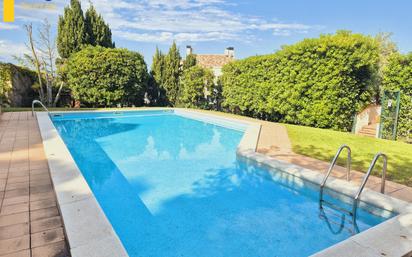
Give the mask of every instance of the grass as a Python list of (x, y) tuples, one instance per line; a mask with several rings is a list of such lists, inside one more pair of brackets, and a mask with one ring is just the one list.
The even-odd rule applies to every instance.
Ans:
[[(368, 169), (371, 161), (376, 153), (381, 152), (385, 153), (388, 157), (388, 165), (387, 178), (392, 181), (406, 185), (412, 186), (412, 144), (408, 144), (403, 142), (385, 140), (360, 136), (348, 133), (302, 126), (286, 125), (292, 143), (293, 151), (296, 153), (330, 162), (337, 150), (342, 144), (346, 144), (350, 146), (352, 150), (352, 169), (364, 172)], [(380, 160), (375, 168), (374, 175), (380, 176), (382, 161)], [(345, 165), (345, 158), (346, 154), (342, 153), (342, 158), (337, 162), (341, 165)]]

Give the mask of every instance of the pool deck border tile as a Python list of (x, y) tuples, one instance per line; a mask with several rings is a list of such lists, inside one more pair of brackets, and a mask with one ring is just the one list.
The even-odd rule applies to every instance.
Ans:
[[(72, 257), (83, 256), (128, 256), (123, 246), (94, 196), (92, 192), (54, 126), (47, 113), (36, 113), (47, 159), (49, 163), (52, 180), (56, 192), (58, 204), (63, 220)], [(356, 235), (313, 255), (317, 257), (332, 256), (403, 256), (412, 252), (412, 204), (365, 188), (360, 201), (400, 214), (370, 229)], [(256, 152), (258, 142), (261, 129), (261, 123), (220, 116), (207, 113), (184, 109), (156, 108), (156, 110), (173, 110), (176, 114), (190, 118), (200, 120), (227, 127), (246, 131), (237, 149), (238, 155), (258, 163), (316, 184), (321, 184), (324, 174), (276, 159), (260, 153)], [(328, 187), (337, 192), (350, 196), (354, 194), (358, 187), (346, 181), (331, 177), (328, 183)], [(144, 109), (138, 111), (148, 111)], [(98, 252), (93, 252), (98, 248)]]
[[(63, 141), (59, 135), (47, 113), (36, 113), (41, 135), (42, 136), (45, 153), (49, 164), (52, 181), (56, 194), (57, 201), (60, 211), (65, 229), (67, 239), (72, 257), (98, 256), (103, 257), (126, 257), (128, 255), (110, 223), (101, 208)], [(91, 249), (101, 249), (97, 254)]]

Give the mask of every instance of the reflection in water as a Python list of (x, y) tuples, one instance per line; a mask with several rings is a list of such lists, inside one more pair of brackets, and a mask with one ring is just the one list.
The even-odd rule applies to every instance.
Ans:
[[(179, 151), (169, 151), (169, 147), (165, 147), (162, 142), (156, 142), (153, 136), (149, 136), (144, 147), (144, 151), (139, 154), (129, 153), (127, 158), (113, 158), (114, 162), (119, 168), (128, 181), (133, 184), (137, 181), (143, 181), (147, 185), (148, 189), (140, 194), (140, 197), (152, 214), (158, 213), (162, 209), (162, 204), (169, 200), (181, 195), (195, 195), (193, 190), (210, 177), (216, 177), (221, 168), (233, 165), (233, 152), (227, 152), (221, 141), (221, 134), (218, 129), (214, 128), (206, 136), (202, 138), (202, 142), (196, 145), (192, 148), (184, 144), (183, 142), (178, 145)], [(97, 141), (101, 144), (108, 155), (115, 156), (118, 148), (112, 143), (107, 143), (107, 140), (113, 141), (111, 137), (107, 138), (102, 138)], [(213, 157), (216, 152), (222, 153), (222, 155)], [(217, 168), (211, 168), (211, 163)]]
[(348, 231), (351, 235), (354, 235), (360, 232), (358, 227), (357, 224), (356, 220), (352, 219), (352, 216), (349, 215), (344, 213), (337, 210), (329, 210), (329, 211), (325, 209), (327, 207), (324, 207), (319, 209), (319, 218), (323, 220), (324, 220), (331, 233), (335, 234), (336, 235), (342, 233), (344, 229)]
[[(307, 256), (352, 236), (346, 218), (327, 212), (319, 219), (318, 200), (318, 190), (299, 178), (274, 171), (270, 173), (265, 169), (236, 158), (236, 147), (242, 137), (242, 133), (212, 125), (171, 115), (162, 116), (117, 118), (75, 121), (62, 119), (55, 124), (104, 211), (131, 257), (199, 257), (240, 256), (244, 257)], [(379, 223), (384, 219), (359, 210), (358, 226), (361, 231)]]

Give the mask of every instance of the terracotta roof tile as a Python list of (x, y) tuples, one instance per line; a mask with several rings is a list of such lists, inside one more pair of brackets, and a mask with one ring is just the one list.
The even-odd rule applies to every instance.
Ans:
[(202, 67), (206, 68), (210, 68), (221, 67), (226, 64), (234, 60), (235, 59), (224, 54), (197, 54), (196, 57), (197, 64)]

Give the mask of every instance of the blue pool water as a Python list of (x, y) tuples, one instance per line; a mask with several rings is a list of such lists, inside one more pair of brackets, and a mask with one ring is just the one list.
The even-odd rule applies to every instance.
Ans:
[[(244, 257), (307, 256), (326, 248), (351, 236), (353, 228), (348, 218), (328, 208), (322, 217), (318, 207), (318, 189), (308, 183), (280, 172), (272, 172), (236, 157), (236, 148), (243, 136), (242, 132), (178, 116), (171, 112), (155, 112), (99, 113), (65, 114), (51, 118), (114, 229), (131, 257), (210, 257), (229, 256)], [(365, 211), (360, 211), (357, 224), (361, 231), (382, 222), (385, 218), (372, 215)]]

